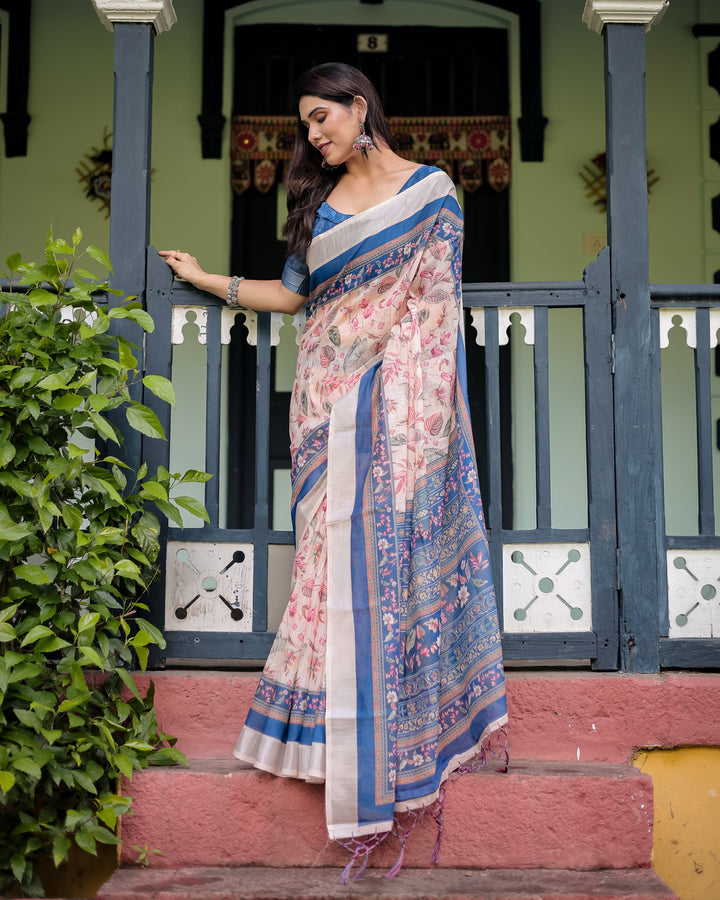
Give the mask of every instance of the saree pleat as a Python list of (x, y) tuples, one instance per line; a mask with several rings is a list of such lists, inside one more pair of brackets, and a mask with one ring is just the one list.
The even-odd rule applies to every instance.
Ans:
[(452, 183), (442, 171), (424, 166), (396, 196), (315, 236), (308, 252), (311, 281), (310, 311), (300, 344), (290, 420), (296, 553), (290, 597), (235, 755), (275, 774), (325, 782), (328, 836), (341, 841), (390, 831), (397, 813), (427, 806), (438, 798), (449, 775), (483, 750), (507, 719), (499, 630), (467, 403), (460, 288), (462, 220)]

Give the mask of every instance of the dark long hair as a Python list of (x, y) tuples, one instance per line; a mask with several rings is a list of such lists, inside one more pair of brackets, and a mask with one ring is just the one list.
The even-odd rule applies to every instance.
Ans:
[[(288, 216), (283, 232), (287, 239), (289, 255), (302, 255), (310, 244), (315, 214), (320, 205), (328, 196), (345, 170), (344, 164), (335, 168), (322, 169), (322, 156), (309, 142), (308, 133), (298, 114), (297, 131), (293, 154), (289, 165), (287, 178)], [(308, 95), (339, 103), (350, 108), (356, 96), (361, 96), (367, 101), (367, 112), (364, 124), (365, 131), (376, 144), (385, 145), (392, 150), (396, 149), (396, 142), (389, 129), (377, 91), (364, 74), (350, 65), (332, 62), (319, 65), (303, 73), (292, 88), (292, 97), (297, 105), (302, 96)]]

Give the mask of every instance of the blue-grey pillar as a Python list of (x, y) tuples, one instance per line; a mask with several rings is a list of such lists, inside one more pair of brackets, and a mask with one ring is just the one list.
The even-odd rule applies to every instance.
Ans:
[[(150, 242), (150, 204), (153, 60), (155, 34), (170, 28), (176, 19), (171, 0), (92, 0), (98, 15), (108, 29), (114, 31), (114, 83), (113, 162), (110, 226), (110, 256), (114, 270), (110, 283), (128, 296), (136, 296), (145, 304), (147, 248)], [(142, 436), (128, 427), (121, 417), (114, 424), (125, 432), (124, 459), (134, 468), (140, 467)], [(125, 320), (116, 320), (115, 331), (137, 346), (135, 353), (142, 372), (143, 332), (139, 327)], [(142, 400), (142, 384), (137, 384), (132, 391), (134, 399)], [(118, 301), (111, 294), (110, 303)]]
[(606, 135), (608, 203), (607, 217), (612, 303), (615, 340), (614, 413), (616, 459), (616, 504), (618, 547), (618, 577), (620, 588), (620, 664), (625, 671), (652, 672), (659, 670), (659, 633), (660, 611), (664, 606), (664, 511), (662, 469), (662, 441), (659, 405), (654, 401), (653, 390), (658, 390), (659, 347), (652, 337), (650, 302), (645, 114), (645, 29), (665, 10), (667, 0), (644, 4), (625, 2), (598, 4), (587, 0), (584, 17), (589, 26), (604, 32), (605, 52)]

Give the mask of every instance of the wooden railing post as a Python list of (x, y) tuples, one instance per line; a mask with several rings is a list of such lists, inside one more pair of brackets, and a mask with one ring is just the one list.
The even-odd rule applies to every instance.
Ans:
[(664, 12), (670, 0), (652, 0), (640, 3), (635, 0), (587, 0), (582, 20), (605, 38), (606, 141), (608, 198), (608, 241), (610, 248), (611, 290), (615, 343), (614, 407), (618, 553), (618, 580), (620, 588), (620, 659), (623, 670), (637, 672), (658, 672), (660, 608), (664, 606), (664, 508), (662, 470), (662, 440), (659, 407), (653, 400), (660, 347), (652, 339), (649, 274), (645, 112), (645, 32)]
[[(135, 295), (144, 303), (146, 286), (146, 249), (150, 242), (150, 198), (153, 62), (155, 34), (169, 29), (177, 21), (171, 0), (92, 0), (99, 17), (108, 29), (114, 31), (114, 77), (113, 166), (111, 194), (110, 255), (115, 270), (110, 283), (128, 295)], [(141, 464), (141, 434), (125, 429), (124, 459), (135, 469)], [(143, 332), (128, 320), (116, 320), (115, 331), (138, 346), (138, 361), (142, 371)], [(137, 384), (133, 392), (134, 399), (141, 400), (143, 385)]]

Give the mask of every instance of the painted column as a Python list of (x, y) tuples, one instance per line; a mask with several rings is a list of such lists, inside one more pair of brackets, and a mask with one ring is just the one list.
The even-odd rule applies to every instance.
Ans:
[[(144, 303), (146, 283), (146, 251), (150, 238), (150, 200), (153, 57), (155, 35), (170, 29), (177, 19), (171, 0), (91, 0), (99, 17), (108, 30), (114, 31), (114, 76), (113, 164), (110, 225), (110, 256), (114, 269), (111, 284), (128, 295), (135, 295)], [(141, 464), (141, 434), (125, 429), (124, 459), (135, 469)], [(117, 320), (116, 331), (138, 346), (138, 360), (142, 369), (143, 332), (135, 325), (125, 320)], [(141, 400), (142, 386), (137, 384), (134, 399)]]
[(611, 265), (611, 294), (615, 340), (614, 417), (616, 448), (616, 488), (618, 547), (618, 579), (620, 590), (620, 661), (623, 671), (653, 672), (659, 669), (660, 610), (664, 599), (664, 512), (660, 410), (652, 396), (659, 365), (659, 347), (652, 337), (650, 306), (645, 117), (645, 33), (664, 14), (670, 0), (587, 0), (582, 20), (605, 39), (606, 138), (608, 203), (608, 237)]

